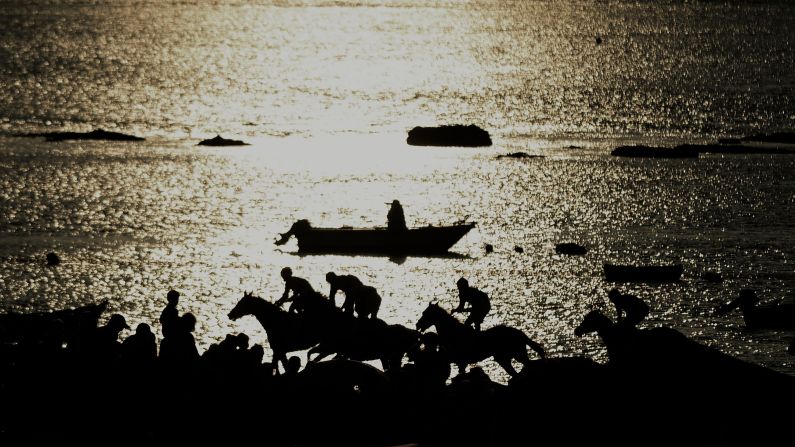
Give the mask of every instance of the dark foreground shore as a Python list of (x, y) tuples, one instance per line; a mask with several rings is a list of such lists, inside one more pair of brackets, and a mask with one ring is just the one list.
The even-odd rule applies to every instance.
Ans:
[(18, 359), (5, 354), (2, 368), (0, 438), (10, 441), (139, 442), (245, 441), (265, 445), (396, 445), (414, 443), (422, 445), (524, 445), (566, 442), (604, 442), (624, 444), (701, 441), (720, 443), (739, 440), (761, 442), (785, 436), (791, 420), (790, 405), (794, 396), (791, 377), (770, 375), (766, 380), (754, 380), (732, 371), (706, 378), (696, 371), (612, 367), (581, 358), (553, 358), (534, 361), (507, 386), (495, 384), (477, 370), (455, 377), (449, 386), (422, 379), (411, 364), (387, 375), (363, 363), (339, 360), (318, 363), (297, 374), (271, 376), (259, 368), (245, 368), (229, 363), (222, 365), (197, 364), (189, 368), (166, 368), (156, 363), (145, 365), (101, 364), (89, 359), (78, 363), (58, 354)]

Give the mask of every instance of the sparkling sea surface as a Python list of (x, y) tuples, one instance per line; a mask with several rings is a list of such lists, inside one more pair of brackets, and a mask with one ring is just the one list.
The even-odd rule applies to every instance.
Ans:
[[(583, 355), (606, 361), (605, 350), (597, 336), (574, 337), (573, 330), (587, 310), (604, 303), (612, 286), (646, 299), (652, 310), (643, 327), (666, 325), (737, 357), (795, 375), (795, 359), (785, 353), (793, 331), (746, 331), (739, 310), (721, 318), (711, 315), (717, 303), (736, 297), (741, 288), (754, 288), (763, 301), (791, 302), (795, 297), (795, 155), (703, 155), (698, 159), (631, 159), (610, 157), (610, 149), (623, 144), (671, 145), (795, 129), (795, 5), (788, 2), (468, 1), (266, 1), (0, 1), (0, 307), (22, 312), (80, 306), (104, 299), (132, 325), (147, 322), (159, 332), (158, 317), (171, 287), (183, 293), (179, 309), (197, 315), (196, 339), (201, 351), (229, 333), (246, 332), (254, 342), (265, 343), (265, 333), (253, 317), (231, 322), (225, 316), (246, 290), (273, 300), (284, 290), (279, 271), (285, 265), (327, 294), (326, 271), (354, 274), (381, 292), (383, 320), (413, 326), (431, 300), (450, 308), (457, 304), (455, 281), (462, 276), (490, 295), (493, 309), (483, 325), (508, 324), (522, 329), (555, 356)], [(279, 248), (272, 242), (298, 218), (326, 227), (385, 225), (389, 201), (400, 199), (410, 227), (469, 220), (479, 224), (444, 257), (298, 256), (295, 242)], [(406, 131), (416, 125), (477, 124), (492, 133), (493, 148), (435, 148), (406, 146)], [(602, 263), (683, 263), (683, 280), (673, 284), (615, 284), (604, 281)], [(148, 138), (143, 142), (47, 142), (18, 133), (96, 129), (115, 130)], [(252, 143), (242, 148), (197, 148), (197, 141), (219, 134)], [(582, 258), (556, 255), (555, 243), (578, 242), (591, 250)], [(496, 155), (519, 151), (541, 156), (527, 159), (496, 159)], [(508, 378), (497, 365), (486, 361), (484, 367), (496, 381)], [(58, 267), (47, 267), (43, 257), (53, 250), (63, 259)], [(725, 281), (717, 285), (701, 278), (705, 272), (719, 272)]]

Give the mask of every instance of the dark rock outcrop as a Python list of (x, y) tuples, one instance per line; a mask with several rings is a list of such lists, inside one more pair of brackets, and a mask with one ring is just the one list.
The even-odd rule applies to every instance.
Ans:
[(215, 135), (217, 136), (211, 139), (206, 139), (199, 142), (198, 145), (203, 146), (243, 146), (250, 144), (240, 140), (226, 139), (219, 135)]
[(775, 132), (777, 133), (765, 134), (757, 134), (746, 136), (741, 139), (743, 141), (750, 141), (759, 142), (772, 143), (795, 144), (795, 132)]
[(407, 144), (417, 146), (448, 146), (471, 147), (491, 146), (492, 142), (488, 132), (475, 125), (447, 125), (436, 127), (415, 127), (408, 132)]
[(544, 157), (540, 155), (532, 155), (525, 152), (514, 152), (506, 154), (501, 154), (496, 156), (496, 159), (502, 159), (506, 158), (519, 159), (542, 158)]
[(699, 154), (697, 150), (684, 146), (678, 146), (674, 148), (653, 147), (642, 145), (634, 146), (623, 146), (615, 148), (610, 154), (614, 156), (648, 158), (697, 158)]
[(46, 141), (53, 142), (71, 140), (96, 140), (119, 141), (142, 141), (146, 138), (116, 132), (106, 131), (102, 129), (96, 129), (89, 132), (55, 132), (37, 133), (23, 134), (18, 136), (29, 137), (44, 137)]
[(795, 154), (795, 149), (780, 148), (774, 147), (750, 146), (735, 144), (708, 144), (700, 145), (687, 144), (678, 146), (673, 149), (685, 151), (696, 151), (700, 153), (733, 154), (735, 155), (742, 154)]
[(574, 243), (560, 243), (555, 245), (555, 249), (556, 253), (560, 254), (573, 255), (583, 255), (587, 253), (587, 248), (578, 244)]

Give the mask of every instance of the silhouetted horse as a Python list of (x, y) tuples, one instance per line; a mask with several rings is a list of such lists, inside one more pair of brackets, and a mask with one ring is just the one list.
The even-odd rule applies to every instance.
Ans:
[(788, 303), (776, 305), (767, 304), (765, 305), (759, 305), (759, 299), (753, 291), (748, 289), (744, 289), (740, 293), (739, 297), (726, 304), (721, 304), (715, 311), (715, 315), (724, 315), (733, 310), (739, 307), (742, 312), (745, 324), (748, 329), (768, 328), (777, 329), (795, 328), (795, 304)]
[(419, 344), (420, 336), (419, 332), (398, 324), (389, 325), (379, 319), (356, 319), (349, 315), (345, 315), (337, 319), (340, 324), (334, 334), (329, 334), (320, 344), (309, 351), (308, 357), (315, 353), (319, 355), (311, 361), (317, 362), (329, 355), (337, 353), (340, 357), (359, 361), (380, 360), (384, 370), (400, 368), (404, 356)]
[(456, 364), (460, 373), (464, 372), (467, 364), (475, 363), (493, 356), (496, 362), (506, 370), (511, 376), (516, 376), (517, 372), (510, 362), (515, 359), (525, 366), (530, 362), (526, 349), (527, 345), (541, 357), (545, 357), (545, 352), (541, 345), (531, 339), (518, 329), (501, 325), (477, 332), (472, 328), (460, 322), (453, 316), (436, 304), (430, 303), (417, 323), (418, 330), (423, 331), (432, 326), (436, 326), (440, 344), (452, 363)]
[(308, 349), (319, 342), (326, 326), (318, 321), (284, 311), (273, 303), (259, 297), (254, 296), (250, 293), (246, 293), (227, 315), (232, 321), (247, 315), (254, 315), (266, 331), (270, 346), (273, 351), (273, 362), (276, 367), (281, 360), (283, 366), (287, 368), (287, 353), (295, 351)]
[(723, 390), (741, 383), (745, 386), (766, 389), (774, 389), (791, 391), (795, 390), (795, 379), (769, 369), (737, 359), (718, 350), (692, 341), (676, 330), (663, 327), (648, 329), (638, 329), (617, 324), (597, 310), (588, 313), (574, 332), (578, 336), (593, 332), (597, 333), (606, 345), (609, 359), (609, 364), (616, 367), (616, 372), (627, 373), (646, 382), (655, 382), (672, 386), (674, 390), (685, 389), (697, 389), (701, 392), (714, 389)]

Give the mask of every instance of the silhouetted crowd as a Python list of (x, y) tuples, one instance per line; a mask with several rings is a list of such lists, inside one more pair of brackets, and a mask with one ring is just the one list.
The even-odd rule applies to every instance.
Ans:
[[(328, 298), (315, 290), (307, 280), (295, 276), (289, 267), (280, 272), (285, 283), (284, 294), (273, 303), (246, 293), (228, 316), (233, 319), (252, 314), (264, 326), (274, 359), (265, 363), (265, 348), (251, 344), (246, 333), (230, 334), (200, 354), (194, 339), (196, 316), (180, 312), (180, 292), (169, 290), (160, 319), (160, 342), (148, 323), (139, 323), (132, 334), (120, 341), (121, 332), (131, 329), (123, 315), (113, 313), (104, 325), (98, 324), (106, 304), (48, 314), (3, 316), (0, 358), (1, 439), (44, 441), (124, 438), (128, 441), (260, 440), (268, 445), (393, 445), (416, 442), (425, 445), (501, 445), (532, 440), (536, 432), (552, 430), (559, 441), (609, 439), (614, 436), (596, 432), (620, 418), (626, 441), (659, 431), (659, 424), (669, 424), (667, 433), (717, 441), (740, 438), (759, 439), (749, 428), (733, 434), (722, 412), (728, 406), (759, 404), (755, 414), (741, 416), (752, 425), (777, 420), (778, 416), (764, 405), (766, 392), (785, 398), (795, 397), (793, 378), (734, 358), (700, 344), (669, 328), (637, 328), (650, 312), (649, 306), (639, 298), (613, 289), (607, 294), (617, 313), (615, 322), (597, 309), (586, 315), (574, 334), (598, 333), (607, 348), (609, 362), (603, 365), (585, 357), (549, 358), (544, 348), (520, 331), (503, 325), (481, 328), (491, 308), (489, 297), (462, 277), (457, 281), (459, 304), (449, 312), (431, 302), (414, 329), (385, 323), (376, 317), (382, 301), (378, 291), (352, 275), (327, 274)], [(494, 382), (474, 363), (493, 357), (512, 377), (507, 386)], [(299, 357), (288, 353), (308, 349), (309, 364), (303, 366)], [(609, 402), (617, 407), (608, 414), (597, 408)], [(457, 312), (469, 313), (464, 323), (452, 316)], [(529, 360), (527, 346), (537, 353), (538, 360)], [(382, 369), (372, 366), (367, 360), (380, 360)], [(514, 361), (523, 365), (519, 373), (513, 367)], [(345, 294), (338, 308), (336, 294)], [(319, 361), (335, 353), (334, 360)], [(574, 423), (580, 430), (566, 431)], [(459, 368), (451, 379), (453, 364)]]

